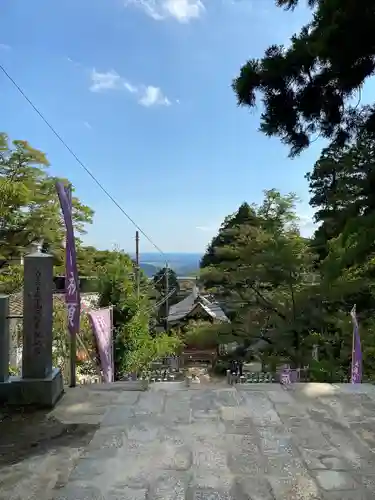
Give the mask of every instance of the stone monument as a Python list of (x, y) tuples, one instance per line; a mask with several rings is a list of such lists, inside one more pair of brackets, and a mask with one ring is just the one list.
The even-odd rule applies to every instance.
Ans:
[(51, 255), (35, 252), (25, 257), (24, 262), (23, 330), (22, 377), (10, 377), (7, 385), (0, 383), (0, 401), (5, 399), (9, 404), (30, 404), (38, 406), (53, 406), (63, 393), (63, 380), (60, 370), (52, 367), (52, 333), (53, 311), (53, 259)]
[(43, 379), (50, 376), (52, 372), (52, 332), (53, 310), (53, 257), (47, 254), (36, 252), (25, 257), (24, 266), (23, 321), (24, 321), (23, 338), (22, 375), (23, 379)]

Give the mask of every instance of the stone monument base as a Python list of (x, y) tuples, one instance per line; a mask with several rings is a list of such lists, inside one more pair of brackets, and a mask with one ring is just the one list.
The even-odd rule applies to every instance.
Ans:
[(59, 368), (54, 368), (51, 374), (44, 379), (24, 379), (21, 377), (10, 377), (7, 382), (0, 383), (0, 403), (23, 406), (28, 405), (50, 408), (54, 406), (64, 392), (63, 383), (63, 378)]

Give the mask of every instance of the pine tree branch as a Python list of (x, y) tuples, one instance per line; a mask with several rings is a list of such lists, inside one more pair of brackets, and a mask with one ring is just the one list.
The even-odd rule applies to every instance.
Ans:
[(247, 281), (247, 284), (254, 292), (257, 296), (259, 298), (263, 301), (263, 305), (269, 310), (273, 312), (278, 316), (285, 321), (287, 321), (287, 317), (276, 308), (269, 300), (265, 298), (261, 292), (251, 283)]

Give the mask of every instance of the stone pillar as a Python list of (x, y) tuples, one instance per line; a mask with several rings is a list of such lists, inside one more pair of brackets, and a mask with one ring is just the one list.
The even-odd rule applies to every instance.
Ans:
[(50, 376), (52, 372), (52, 334), (53, 312), (53, 256), (37, 252), (27, 255), (24, 260), (24, 311), (22, 374), (22, 379), (44, 379)]
[(0, 383), (7, 382), (9, 378), (9, 357), (10, 341), (9, 318), (9, 297), (6, 295), (0, 294)]
[(312, 359), (316, 361), (319, 361), (319, 346), (317, 345), (313, 345), (312, 352)]

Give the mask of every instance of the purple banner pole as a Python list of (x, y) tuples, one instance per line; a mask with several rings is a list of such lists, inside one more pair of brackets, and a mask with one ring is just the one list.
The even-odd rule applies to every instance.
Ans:
[(106, 308), (93, 311), (89, 311), (88, 313), (95, 337), (100, 358), (100, 362), (102, 370), (104, 382), (113, 382), (114, 380), (113, 358), (112, 319), (112, 308)]
[(351, 384), (358, 384), (362, 382), (362, 356), (360, 336), (359, 331), (359, 327), (356, 312), (356, 305), (354, 305), (350, 313), (352, 319), (353, 329), (352, 357), (351, 374)]
[(62, 182), (56, 182), (56, 188), (61, 207), (66, 229), (66, 267), (65, 290), (65, 297), (67, 309), (68, 328), (71, 336), (70, 371), (70, 387), (76, 387), (76, 337), (79, 332), (80, 322), (80, 295), (78, 273), (76, 262), (76, 253), (72, 215), (71, 188), (66, 188)]

